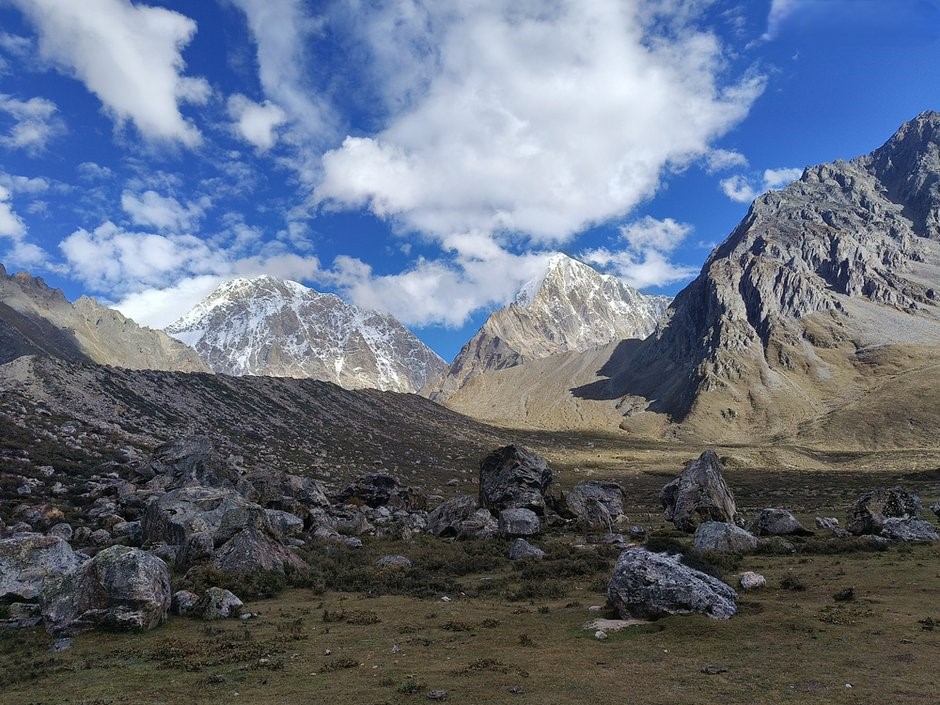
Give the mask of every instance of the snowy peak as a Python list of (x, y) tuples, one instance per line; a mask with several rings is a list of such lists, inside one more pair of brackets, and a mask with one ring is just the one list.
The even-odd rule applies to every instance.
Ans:
[(645, 296), (617, 278), (599, 273), (589, 266), (563, 254), (556, 254), (547, 260), (543, 273), (525, 284), (516, 295), (514, 303), (493, 313), (474, 337), (464, 346), (447, 373), (424, 392), (436, 400), (446, 399), (473, 377), (488, 370), (510, 367), (529, 361), (568, 351), (582, 351), (602, 346), (617, 340), (646, 337), (655, 330), (669, 303), (667, 297)]
[(414, 392), (445, 367), (443, 361), (391, 316), (361, 309), (346, 303), (335, 295), (321, 293), (296, 282), (265, 276), (233, 279), (223, 284), (167, 329), (170, 334), (192, 346), (215, 372), (236, 375), (259, 375), (313, 378), (333, 382), (348, 388), (372, 388), (405, 392)]

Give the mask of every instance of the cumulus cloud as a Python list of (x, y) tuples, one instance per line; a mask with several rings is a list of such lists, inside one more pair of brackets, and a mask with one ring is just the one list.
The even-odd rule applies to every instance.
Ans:
[(38, 266), (44, 264), (47, 259), (46, 253), (38, 246), (26, 240), (27, 228), (25, 223), (13, 209), (11, 191), (4, 186), (0, 185), (0, 241), (8, 241), (8, 246), (1, 256), (6, 264), (26, 268)]
[(762, 38), (765, 40), (772, 40), (777, 37), (783, 23), (794, 11), (798, 4), (798, 0), (772, 0), (768, 16), (767, 29)]
[(181, 103), (204, 104), (211, 92), (205, 79), (186, 76), (182, 51), (196, 33), (196, 23), (188, 17), (164, 8), (133, 4), (128, 0), (83, 0), (79, 2), (62, 2), (58, 0), (11, 0), (26, 16), (38, 30), (40, 52), (43, 57), (78, 79), (101, 100), (106, 110), (120, 126), (130, 119), (145, 138), (180, 142), (193, 148), (201, 141), (200, 131), (179, 112)]
[(138, 195), (128, 191), (124, 191), (121, 198), (122, 207), (136, 225), (153, 227), (163, 231), (190, 231), (194, 230), (205, 211), (212, 203), (206, 198), (183, 205), (176, 198), (160, 195), (151, 189)]
[(12, 149), (23, 149), (30, 153), (41, 152), (51, 140), (65, 131), (64, 124), (59, 116), (56, 104), (44, 98), (36, 97), (24, 101), (5, 94), (0, 94), (0, 111), (10, 116), (14, 122), (8, 133), (0, 136), (0, 144)]
[(234, 127), (237, 133), (245, 140), (253, 145), (260, 151), (265, 151), (271, 148), (276, 142), (278, 137), (277, 128), (286, 122), (287, 118), (286, 113), (278, 106), (268, 101), (259, 104), (240, 94), (236, 94), (230, 97), (227, 104), (229, 116), (234, 122)]
[(613, 272), (632, 286), (639, 289), (655, 286), (660, 286), (689, 279), (697, 273), (694, 268), (670, 262), (669, 256), (693, 230), (692, 226), (669, 218), (661, 220), (647, 216), (620, 227), (620, 234), (625, 246), (621, 249), (597, 248), (583, 252), (580, 256), (585, 262)]
[(742, 154), (734, 150), (716, 149), (712, 149), (705, 156), (707, 173), (715, 173), (738, 167), (744, 167), (748, 166), (748, 159)]
[(50, 187), (50, 183), (47, 179), (40, 177), (28, 177), (20, 175), (16, 175), (0, 172), (0, 187), (6, 188), (9, 193), (20, 193), (34, 196), (46, 192)]
[(492, 0), (470, 3), (453, 2), (391, 4), (391, 8), (421, 6), (427, 18), (411, 25), (423, 30), (418, 46), (434, 50), (414, 52), (425, 71), (403, 72), (420, 85), (396, 87), (401, 112), (392, 114), (385, 129), (371, 137), (351, 136), (323, 158), (323, 179), (314, 192), (316, 202), (335, 207), (367, 207), (378, 216), (402, 221), (408, 227), (440, 236), (462, 231), (517, 232), (542, 242), (561, 241), (592, 224), (623, 215), (658, 189), (664, 170), (707, 154), (710, 143), (743, 119), (765, 83), (754, 74), (728, 82), (723, 77), (723, 50), (716, 36), (694, 28), (691, 6), (663, 20), (661, 3), (623, 3), (612, 0), (564, 0), (548, 5)]
[(743, 203), (749, 203), (766, 191), (780, 188), (801, 177), (803, 170), (799, 168), (782, 168), (778, 169), (766, 169), (760, 180), (747, 177), (739, 174), (720, 180), (720, 186), (725, 195), (733, 201)]
[(77, 171), (80, 178), (91, 181), (110, 179), (113, 175), (113, 171), (108, 167), (99, 164), (95, 162), (82, 162), (77, 167)]

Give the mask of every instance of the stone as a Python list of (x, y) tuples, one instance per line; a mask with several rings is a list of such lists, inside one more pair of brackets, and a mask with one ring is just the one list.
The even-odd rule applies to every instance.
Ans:
[(520, 508), (512, 508), (499, 511), (498, 524), (498, 532), (506, 537), (525, 536), (530, 536), (538, 534), (541, 528), (539, 517), (532, 510)]
[(104, 546), (111, 542), (112, 538), (111, 534), (105, 529), (97, 529), (91, 533), (90, 540), (96, 546)]
[(166, 493), (149, 503), (142, 518), (142, 536), (144, 543), (162, 543), (181, 545), (194, 533), (210, 532), (213, 536), (221, 531), (225, 540), (249, 525), (270, 528), (263, 508), (247, 500), (236, 492), (228, 489), (192, 486), (176, 489)]
[(697, 525), (694, 536), (694, 549), (699, 552), (709, 551), (735, 553), (743, 554), (755, 551), (758, 545), (758, 539), (749, 532), (733, 524), (723, 522), (707, 521)]
[(940, 502), (934, 502), (936, 503), (932, 504), (930, 508), (932, 512), (936, 515), (939, 520), (940, 518)]
[(48, 584), (41, 594), (42, 615), (47, 631), (54, 636), (67, 636), (98, 627), (121, 630), (144, 630), (153, 628), (165, 621), (171, 602), (170, 577), (166, 564), (154, 555), (136, 548), (116, 545), (102, 550), (90, 560)]
[(0, 600), (12, 598), (31, 600), (39, 596), (47, 583), (71, 571), (81, 564), (85, 559), (74, 552), (65, 540), (56, 536), (45, 536), (34, 533), (17, 534), (0, 540)]
[(191, 591), (185, 590), (181, 590), (173, 593), (171, 605), (171, 611), (180, 616), (187, 616), (192, 615), (199, 600), (199, 595)]
[(217, 587), (210, 587), (198, 601), (193, 609), (193, 613), (208, 621), (239, 617), (244, 607), (244, 603), (234, 594), (228, 590)]
[(194, 566), (210, 561), (216, 548), (211, 531), (206, 531), (189, 536), (178, 550), (175, 556), (174, 567), (177, 571), (184, 573)]
[(680, 531), (694, 532), (697, 526), (704, 521), (714, 521), (734, 524), (736, 516), (736, 507), (733, 495), (724, 478), (723, 467), (714, 451), (708, 449), (697, 459), (689, 463), (678, 477), (663, 487), (660, 493), (660, 501), (664, 509), (667, 520), (671, 520)]
[(292, 570), (300, 570), (306, 567), (305, 563), (288, 548), (256, 528), (247, 528), (240, 531), (216, 550), (210, 560), (210, 565), (225, 575), (246, 576), (264, 573), (283, 575)]
[(131, 544), (140, 545), (142, 538), (142, 526), (140, 521), (123, 521), (116, 524), (112, 527), (112, 532), (115, 537), (126, 538)]
[(578, 484), (563, 496), (564, 507), (577, 521), (582, 531), (589, 533), (611, 533), (615, 525), (623, 518), (623, 506), (624, 490), (619, 483), (608, 481), (587, 481)]
[(378, 559), (375, 564), (378, 569), (410, 569), (412, 566), (412, 561), (405, 556), (399, 555), (387, 555)]
[(801, 535), (809, 535), (813, 532), (807, 530), (788, 510), (780, 508), (766, 508), (759, 513), (750, 526), (752, 533), (758, 536), (778, 536)]
[(45, 503), (38, 505), (20, 505), (15, 508), (13, 512), (14, 517), (29, 524), (37, 529), (45, 531), (64, 520), (64, 513), (58, 508), (51, 504)]
[(459, 532), (459, 525), (473, 514), (479, 507), (477, 498), (469, 495), (457, 495), (437, 506), (427, 517), (427, 530), (435, 536), (444, 537), (456, 536)]
[(488, 539), (498, 534), (498, 525), (496, 519), (492, 516), (488, 510), (482, 508), (477, 510), (466, 519), (458, 524), (456, 537), (459, 539), (480, 540)]
[(642, 548), (631, 548), (620, 554), (608, 587), (608, 599), (622, 619), (630, 617), (653, 619), (665, 616), (700, 613), (714, 619), (728, 619), (737, 612), (735, 591), (720, 580), (682, 564), (678, 556), (654, 553)]
[(514, 561), (530, 559), (535, 560), (541, 560), (546, 556), (545, 551), (531, 544), (523, 538), (517, 538), (511, 545), (509, 553), (509, 559)]
[(292, 513), (283, 510), (265, 509), (265, 513), (268, 519), (270, 524), (281, 537), (286, 538), (299, 535), (303, 532), (304, 526), (304, 520)]
[(764, 576), (752, 571), (747, 571), (740, 576), (740, 587), (746, 591), (749, 591), (766, 587), (766, 580)]
[(361, 548), (363, 544), (360, 538), (348, 536), (344, 536), (328, 525), (320, 525), (313, 530), (312, 538), (319, 541), (344, 545), (351, 548)]
[(60, 538), (67, 542), (72, 540), (74, 532), (70, 524), (62, 522), (55, 525), (49, 529), (48, 534), (50, 536), (55, 536)]
[(163, 489), (167, 490), (193, 486), (235, 488), (240, 476), (215, 450), (210, 439), (203, 435), (192, 435), (167, 442), (157, 447), (146, 461), (139, 466), (137, 471), (151, 489)]
[(358, 477), (335, 496), (335, 500), (339, 503), (361, 503), (373, 508), (384, 506), (394, 509), (424, 509), (427, 505), (427, 499), (422, 491), (403, 485), (398, 478), (386, 473), (368, 473)]
[(855, 535), (872, 534), (880, 534), (886, 518), (919, 518), (921, 506), (919, 498), (901, 487), (897, 486), (893, 488), (879, 488), (862, 494), (855, 502), (849, 511), (849, 521), (846, 527), (849, 532)]
[(881, 532), (881, 536), (891, 541), (914, 542), (929, 542), (940, 541), (940, 535), (935, 526), (926, 521), (920, 519), (891, 517), (884, 520)]
[(552, 479), (552, 472), (546, 460), (520, 446), (508, 445), (492, 452), (480, 461), (479, 470), (479, 505), (494, 512), (512, 508), (520, 508), (532, 510), (537, 514), (544, 514), (546, 502), (545, 496)]
[(269, 509), (287, 511), (304, 519), (310, 509), (331, 507), (330, 500), (321, 484), (312, 478), (271, 470), (250, 472), (240, 483), (238, 489), (247, 499)]

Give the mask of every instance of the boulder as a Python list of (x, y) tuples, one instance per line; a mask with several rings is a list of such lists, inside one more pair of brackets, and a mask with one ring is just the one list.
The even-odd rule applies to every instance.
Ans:
[(47, 582), (58, 578), (74, 569), (84, 561), (85, 557), (75, 553), (65, 540), (57, 536), (45, 536), (34, 533), (17, 534), (0, 540), (0, 600), (15, 598), (31, 600), (39, 596)]
[(813, 533), (805, 529), (799, 521), (788, 510), (780, 508), (766, 508), (760, 512), (750, 525), (751, 532), (758, 536), (809, 535)]
[(538, 534), (541, 528), (539, 518), (532, 510), (520, 508), (511, 508), (500, 511), (498, 519), (498, 532), (506, 537), (525, 536), (530, 536)]
[(442, 537), (457, 536), (459, 524), (471, 516), (479, 507), (477, 498), (469, 495), (458, 495), (447, 500), (434, 509), (427, 517), (427, 530), (433, 535)]
[(577, 520), (582, 531), (589, 533), (609, 533), (623, 517), (623, 504), (624, 490), (619, 483), (607, 481), (588, 481), (580, 483), (563, 496), (564, 505), (568, 512)]
[(892, 488), (879, 488), (862, 494), (855, 502), (849, 511), (847, 530), (854, 535), (873, 534), (879, 534), (886, 518), (919, 518), (921, 506), (919, 498), (901, 487), (897, 486)]
[(166, 564), (154, 555), (138, 549), (124, 546), (113, 546), (99, 552), (95, 557), (46, 586), (41, 595), (42, 614), (47, 630), (54, 636), (70, 635), (98, 627), (123, 630), (141, 630), (153, 628), (165, 621), (171, 602), (170, 577)]
[(764, 576), (752, 571), (747, 571), (740, 576), (740, 587), (746, 591), (754, 590), (766, 587), (766, 580)]
[(240, 479), (239, 474), (215, 450), (210, 439), (202, 435), (192, 435), (182, 438), (176, 439), (157, 447), (148, 459), (137, 468), (138, 474), (147, 481), (147, 486), (152, 489), (174, 489), (193, 486), (234, 488)]
[(668, 520), (672, 521), (679, 530), (692, 533), (701, 522), (708, 521), (735, 523), (736, 513), (735, 500), (724, 478), (723, 467), (714, 451), (707, 450), (697, 459), (689, 463), (678, 477), (663, 487), (660, 493), (660, 500)]
[(334, 543), (346, 546), (352, 548), (361, 548), (363, 544), (361, 539), (355, 537), (342, 535), (330, 526), (326, 525), (321, 525), (314, 528), (310, 536), (315, 540), (330, 543)]
[(936, 515), (939, 520), (940, 518), (940, 502), (936, 502), (932, 504), (930, 508), (932, 512)]
[(387, 555), (378, 559), (375, 564), (378, 569), (408, 569), (412, 567), (412, 561), (405, 556), (399, 555)]
[(322, 485), (314, 479), (272, 470), (250, 472), (239, 484), (238, 490), (249, 500), (267, 508), (290, 512), (302, 518), (306, 517), (308, 510), (316, 508), (327, 508), (332, 504)]
[(523, 538), (517, 538), (511, 545), (509, 553), (509, 559), (515, 561), (528, 559), (541, 560), (546, 556), (545, 551), (531, 544)]
[(214, 553), (215, 545), (212, 532), (206, 531), (190, 535), (175, 554), (174, 569), (179, 572), (184, 573), (195, 566), (209, 561)]
[(815, 517), (815, 524), (817, 528), (828, 532), (832, 537), (839, 538), (846, 538), (852, 535), (847, 530), (839, 526), (839, 522), (837, 518), (831, 517)]
[(193, 487), (172, 490), (150, 502), (142, 518), (142, 538), (145, 543), (165, 543), (175, 545), (182, 545), (188, 537), (196, 533), (209, 532), (214, 536), (220, 532), (224, 535), (215, 539), (218, 544), (248, 526), (262, 526), (270, 530), (263, 508), (245, 499), (235, 491), (223, 488)]
[(367, 473), (357, 478), (349, 484), (334, 497), (338, 503), (351, 503), (364, 504), (373, 508), (384, 506), (393, 509), (424, 509), (427, 504), (427, 498), (421, 491), (404, 485), (394, 476), (384, 473)]
[(466, 519), (458, 524), (456, 536), (459, 539), (479, 540), (488, 539), (494, 536), (498, 533), (498, 525), (496, 520), (487, 509), (478, 509)]
[(755, 551), (758, 546), (758, 539), (752, 534), (736, 525), (723, 522), (706, 521), (697, 526), (694, 536), (694, 547), (696, 551), (702, 552), (707, 551), (737, 553), (749, 553)]
[(14, 508), (12, 515), (19, 520), (26, 522), (35, 528), (44, 531), (63, 521), (65, 515), (59, 508), (47, 503), (36, 505), (20, 505)]
[(733, 589), (718, 579), (684, 565), (678, 556), (654, 553), (642, 548), (632, 548), (623, 552), (618, 559), (608, 587), (608, 599), (623, 619), (631, 618), (655, 619), (663, 616), (699, 613), (704, 614), (714, 619), (727, 619), (736, 613), (736, 594)]
[(270, 525), (281, 537), (286, 538), (299, 535), (303, 532), (304, 526), (304, 521), (296, 515), (287, 511), (272, 509), (264, 509)]
[(934, 526), (928, 522), (920, 519), (910, 518), (899, 518), (894, 517), (885, 519), (880, 535), (891, 541), (916, 542), (929, 542), (940, 541), (940, 534)]
[(58, 537), (66, 541), (70, 541), (73, 537), (73, 529), (70, 524), (63, 522), (55, 525), (48, 530), (48, 535)]
[(187, 590), (181, 590), (174, 593), (172, 597), (171, 610), (175, 614), (182, 616), (192, 615), (199, 600), (199, 596), (195, 593)]
[(512, 508), (522, 508), (531, 510), (540, 515), (545, 512), (545, 496), (552, 479), (552, 472), (545, 459), (517, 445), (508, 445), (492, 452), (479, 462), (479, 505), (494, 512)]
[(245, 604), (237, 596), (228, 590), (217, 587), (210, 587), (198, 601), (193, 608), (192, 613), (208, 621), (238, 617), (242, 612)]
[(216, 550), (209, 561), (210, 565), (223, 574), (233, 576), (246, 576), (264, 573), (283, 575), (293, 569), (306, 569), (306, 564), (288, 548), (256, 528), (247, 528), (240, 531)]

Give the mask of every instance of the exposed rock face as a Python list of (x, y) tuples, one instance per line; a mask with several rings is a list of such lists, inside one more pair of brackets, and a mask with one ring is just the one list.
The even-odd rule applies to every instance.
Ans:
[(517, 295), (514, 303), (493, 313), (475, 335), (462, 349), (449, 368), (421, 392), (437, 401), (443, 401), (476, 375), (492, 370), (501, 369), (567, 351), (581, 351), (599, 347), (615, 340), (647, 337), (655, 328), (670, 301), (665, 297), (643, 295), (616, 277), (600, 274), (589, 266), (562, 254), (556, 254), (548, 261), (544, 273), (524, 286)]
[(232, 375), (257, 375), (310, 378), (333, 382), (350, 389), (367, 387), (400, 392), (415, 392), (444, 369), (445, 363), (391, 316), (357, 308), (330, 294), (322, 294), (295, 282), (262, 276), (251, 279), (236, 279), (225, 283), (180, 319), (166, 328), (167, 332), (193, 347), (214, 372)]
[(0, 540), (0, 599), (19, 598), (25, 600), (32, 600), (38, 596), (47, 582), (62, 576), (78, 566), (85, 560), (84, 556), (74, 553), (66, 541), (56, 536), (45, 536), (33, 533), (24, 533)]
[(523, 538), (518, 538), (510, 545), (509, 559), (513, 561), (529, 559), (537, 560), (541, 560), (546, 556), (545, 551), (531, 544)]
[(359, 477), (343, 489), (336, 497), (337, 502), (349, 502), (355, 500), (373, 508), (383, 506), (393, 509), (423, 509), (426, 505), (426, 498), (422, 492), (413, 488), (405, 486), (394, 476), (384, 473), (369, 473)]
[(747, 553), (755, 551), (759, 545), (756, 537), (747, 531), (733, 524), (713, 521), (708, 521), (700, 523), (694, 532), (694, 550), (701, 552), (708, 551), (738, 553)]
[(170, 577), (166, 564), (150, 553), (126, 546), (113, 546), (100, 552), (93, 558), (45, 588), (41, 597), (42, 613), (47, 630), (54, 636), (70, 635), (98, 627), (123, 630), (142, 630), (152, 628), (164, 622), (171, 603)]
[(734, 523), (736, 515), (736, 507), (733, 495), (724, 478), (723, 467), (714, 451), (707, 450), (697, 460), (691, 461), (677, 478), (663, 487), (660, 493), (660, 501), (665, 511), (667, 519), (672, 521), (680, 531), (693, 532), (702, 521), (710, 521)]
[(552, 472), (545, 460), (539, 456), (519, 446), (509, 445), (494, 451), (481, 460), (479, 477), (480, 481), (479, 500), (480, 505), (493, 511), (511, 508), (527, 508), (541, 515), (545, 509), (545, 494), (552, 480)]
[(736, 613), (736, 594), (734, 590), (719, 580), (682, 564), (677, 556), (653, 553), (641, 548), (631, 548), (620, 554), (608, 587), (608, 599), (623, 619), (631, 617), (654, 619), (665, 616), (698, 613), (704, 614), (714, 619), (727, 619)]
[(498, 528), (500, 533), (504, 536), (513, 537), (520, 536), (532, 536), (538, 534), (542, 528), (538, 517), (532, 510), (520, 508), (511, 508), (500, 511), (498, 518)]
[(0, 266), (0, 355), (0, 365), (22, 355), (39, 354), (75, 362), (89, 360), (101, 364), (134, 369), (148, 369), (190, 372), (209, 371), (194, 351), (162, 332), (141, 327), (118, 312), (101, 306), (92, 299), (83, 296), (71, 304), (59, 290), (49, 288), (42, 279), (21, 272), (11, 276)]
[(777, 508), (768, 508), (761, 511), (751, 524), (751, 531), (758, 536), (808, 535), (812, 533), (803, 527), (799, 521), (788, 510)]
[(623, 517), (623, 498), (624, 494), (622, 486), (615, 482), (603, 481), (589, 481), (580, 483), (563, 496), (566, 509), (575, 517), (583, 531), (593, 533), (609, 532)]
[(881, 532), (882, 536), (892, 541), (915, 542), (929, 542), (940, 541), (940, 534), (934, 526), (923, 519), (909, 518), (888, 518), (884, 521)]
[(920, 500), (916, 495), (909, 493), (900, 486), (892, 488), (880, 488), (862, 494), (853, 505), (849, 512), (849, 522), (846, 527), (848, 531), (856, 535), (869, 534), (880, 534), (886, 518), (915, 519), (919, 518), (921, 506)]
[(193, 534), (209, 532), (217, 542), (216, 534), (225, 526), (228, 539), (236, 531), (250, 524), (267, 525), (267, 518), (262, 508), (246, 500), (236, 492), (221, 488), (187, 487), (171, 491), (159, 497), (148, 505), (142, 520), (143, 540), (147, 542), (181, 545)]

